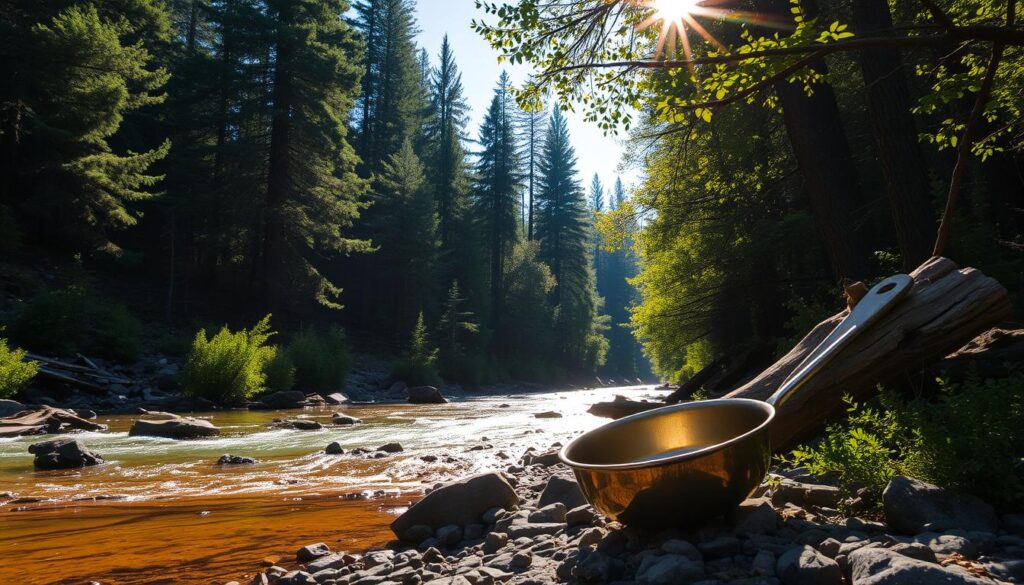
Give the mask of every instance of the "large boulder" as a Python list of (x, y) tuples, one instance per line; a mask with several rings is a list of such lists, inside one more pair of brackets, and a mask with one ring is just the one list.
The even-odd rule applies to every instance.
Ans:
[(939, 565), (912, 558), (884, 548), (864, 547), (851, 553), (849, 559), (851, 575), (850, 585), (975, 585), (992, 584), (990, 580), (978, 578), (965, 571), (945, 568)]
[(28, 451), (35, 455), (34, 464), (36, 469), (44, 470), (65, 469), (76, 468), (104, 463), (104, 459), (98, 454), (89, 450), (85, 445), (76, 439), (66, 438), (61, 438), (33, 444), (29, 446)]
[(408, 402), (415, 404), (434, 404), (447, 403), (448, 401), (441, 393), (438, 389), (432, 386), (416, 386), (407, 389), (408, 397)]
[(956, 528), (972, 531), (996, 532), (998, 528), (998, 519), (992, 507), (977, 497), (948, 490), (913, 478), (902, 476), (894, 476), (883, 492), (883, 503), (887, 523), (895, 529), (907, 534), (916, 534), (927, 531), (943, 531)]
[(159, 417), (155, 419), (137, 419), (129, 431), (129, 436), (148, 436), (178, 439), (186, 439), (213, 436), (220, 434), (220, 429), (207, 420), (190, 417), (183, 417), (175, 414), (150, 412), (146, 416)]
[(348, 397), (344, 394), (339, 392), (334, 392), (336, 393), (331, 393), (324, 396), (327, 403), (333, 405), (339, 405), (346, 404), (350, 401)]
[(259, 404), (268, 409), (283, 409), (300, 408), (306, 405), (306, 395), (300, 391), (284, 391), (280, 392), (276, 392), (260, 397)]
[(588, 504), (576, 480), (556, 475), (550, 478), (541, 493), (537, 505), (541, 508), (557, 502), (562, 504), (568, 509), (572, 509), (582, 505)]
[(0, 399), (0, 418), (7, 417), (19, 413), (26, 409), (24, 405), (17, 401), (6, 399)]
[(518, 497), (510, 484), (500, 474), (491, 472), (449, 483), (433, 491), (392, 522), (390, 528), (399, 539), (404, 537), (409, 528), (416, 525), (426, 525), (436, 529), (450, 525), (463, 526), (480, 522), (483, 514), (491, 508), (499, 508), (510, 509), (518, 505)]
[(820, 553), (812, 547), (804, 545), (803, 547), (796, 547), (789, 550), (779, 557), (776, 567), (776, 573), (784, 585), (842, 585), (843, 581), (842, 571), (836, 561)]

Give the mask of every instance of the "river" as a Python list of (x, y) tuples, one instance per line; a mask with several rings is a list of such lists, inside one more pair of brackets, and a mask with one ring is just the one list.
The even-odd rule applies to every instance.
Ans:
[[(590, 404), (622, 393), (636, 397), (650, 393), (647, 386), (461, 399), (441, 405), (374, 404), (291, 411), (225, 411), (199, 413), (223, 429), (217, 438), (186, 441), (127, 436), (134, 415), (100, 416), (110, 431), (74, 435), (107, 460), (106, 464), (79, 470), (35, 472), (26, 447), (41, 438), (0, 439), (0, 492), (18, 493), (18, 499), (0, 503), (0, 583), (32, 584), (101, 582), (105, 585), (247, 581), (259, 567), (260, 559), (279, 557), (285, 566), (294, 565), (294, 552), (302, 545), (323, 540), (335, 550), (359, 551), (382, 545), (392, 537), (387, 525), (432, 483), (516, 463), (529, 446), (542, 450), (605, 421), (585, 413)], [(361, 455), (325, 455), (322, 449), (333, 440), (348, 450), (360, 447), (372, 450), (388, 442), (400, 442), (405, 451), (377, 459)], [(319, 431), (271, 429), (272, 418), (285, 416), (318, 419), (326, 427)], [(216, 466), (216, 460), (224, 453), (258, 458), (255, 465)], [(338, 410), (362, 418), (362, 424), (348, 427), (331, 426), (330, 415)], [(556, 410), (564, 417), (537, 419), (536, 413)], [(427, 463), (420, 458), (432, 455), (439, 460)]]

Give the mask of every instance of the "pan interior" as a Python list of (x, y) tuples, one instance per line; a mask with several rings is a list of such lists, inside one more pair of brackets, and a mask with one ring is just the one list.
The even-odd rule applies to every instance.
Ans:
[(682, 457), (708, 447), (719, 445), (753, 430), (768, 422), (773, 417), (773, 409), (762, 401), (734, 400), (711, 400), (666, 407), (620, 419), (580, 436), (567, 446), (563, 454), (568, 461), (581, 466), (640, 465), (662, 461), (671, 458)]

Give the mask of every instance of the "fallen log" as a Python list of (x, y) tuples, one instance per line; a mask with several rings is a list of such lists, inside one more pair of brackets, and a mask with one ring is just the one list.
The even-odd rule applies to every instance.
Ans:
[[(857, 338), (821, 372), (792, 395), (779, 409), (770, 430), (773, 447), (778, 451), (792, 447), (797, 442), (820, 430), (828, 418), (843, 411), (845, 393), (860, 399), (875, 391), (877, 386), (934, 363), (948, 355), (1007, 317), (1012, 311), (1007, 291), (995, 280), (972, 268), (959, 269), (950, 259), (934, 256), (912, 272), (915, 287), (895, 308)], [(821, 342), (848, 313), (844, 311), (817, 325), (788, 353), (748, 383), (727, 394), (726, 398), (748, 398), (764, 400), (772, 394), (800, 361)]]
[[(1007, 317), (1011, 310), (1007, 291), (995, 280), (972, 268), (959, 269), (949, 258), (932, 257), (913, 272), (914, 288), (895, 308), (862, 334), (828, 364), (825, 369), (796, 392), (779, 410), (771, 429), (772, 445), (778, 451), (783, 451), (823, 428), (825, 421), (845, 408), (844, 393), (861, 398), (875, 391), (877, 386), (934, 364), (942, 365), (948, 355), (954, 364), (972, 354), (978, 355), (980, 345), (993, 345), (979, 341), (973, 351), (965, 345)], [(823, 340), (849, 312), (845, 310), (814, 327), (790, 352), (745, 384), (724, 396), (765, 400), (775, 391), (799, 362)], [(600, 416), (616, 418), (664, 405), (656, 403), (618, 400), (595, 404), (589, 411)], [(1024, 338), (1004, 333), (995, 335), (1009, 355), (1014, 355)]]
[(0, 437), (12, 437), (48, 433), (55, 433), (70, 429), (92, 431), (102, 431), (107, 429), (106, 425), (91, 422), (76, 415), (69, 411), (48, 406), (44, 406), (36, 409), (25, 410), (7, 418), (0, 418)]
[(1019, 364), (1024, 363), (1024, 329), (994, 328), (978, 336), (966, 345), (938, 362), (925, 368), (924, 373), (927, 378), (945, 377), (954, 380), (963, 380), (972, 374), (982, 378), (995, 378), (1009, 375), (1014, 368), (1019, 368)]

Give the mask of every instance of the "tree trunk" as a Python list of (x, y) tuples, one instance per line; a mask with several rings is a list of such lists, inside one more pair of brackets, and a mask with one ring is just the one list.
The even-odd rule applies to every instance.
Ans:
[[(898, 50), (891, 48), (861, 50), (858, 56), (865, 86), (872, 128), (877, 147), (904, 268), (910, 270), (930, 257), (935, 229), (935, 215), (930, 202), (927, 164), (918, 141), (918, 133), (911, 110), (911, 98), (901, 56)], [(853, 20), (858, 36), (868, 36), (891, 29), (893, 25), (887, 0), (858, 0), (852, 4)]]

